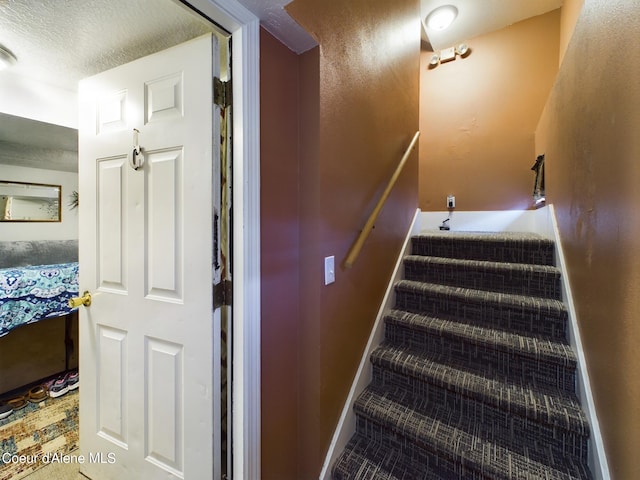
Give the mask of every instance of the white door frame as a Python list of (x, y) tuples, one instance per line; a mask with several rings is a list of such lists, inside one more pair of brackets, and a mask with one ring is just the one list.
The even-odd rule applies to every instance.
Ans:
[(236, 0), (179, 0), (190, 5), (196, 10), (214, 20), (232, 35), (233, 123), (233, 208), (235, 212), (233, 219), (233, 284), (233, 380), (232, 396), (233, 400), (232, 419), (233, 479), (260, 480), (261, 424), (260, 392), (260, 284), (260, 172), (259, 19)]

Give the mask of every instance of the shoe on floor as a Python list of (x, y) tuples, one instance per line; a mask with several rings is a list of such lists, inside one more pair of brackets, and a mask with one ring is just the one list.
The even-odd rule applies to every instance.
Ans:
[(40, 385), (34, 387), (29, 390), (28, 397), (29, 401), (33, 403), (38, 403), (44, 400), (48, 397), (47, 390), (46, 386)]
[(67, 393), (69, 389), (66, 375), (58, 377), (48, 384), (48, 393), (51, 398), (57, 398)]
[(79, 388), (79, 372), (77, 371), (72, 371), (66, 374), (66, 376), (68, 388), (69, 391)]
[(7, 404), (3, 402), (1, 403), (0, 404), (0, 419), (2, 419), (6, 418), (13, 413), (13, 409)]
[(18, 397), (12, 398), (6, 401), (6, 402), (14, 411), (25, 407), (28, 403), (28, 397), (27, 395), (23, 395)]

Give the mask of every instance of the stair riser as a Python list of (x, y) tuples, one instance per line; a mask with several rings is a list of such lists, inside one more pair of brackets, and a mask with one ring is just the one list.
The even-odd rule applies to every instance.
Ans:
[(541, 359), (519, 355), (515, 352), (497, 350), (493, 346), (470, 343), (459, 338), (452, 338), (441, 335), (437, 332), (423, 331), (393, 323), (387, 322), (385, 328), (385, 337), (388, 342), (404, 347), (427, 351), (434, 355), (445, 355), (452, 360), (467, 366), (471, 370), (494, 377), (523, 379), (524, 381), (533, 385), (554, 387), (569, 392), (575, 392), (576, 376), (575, 364), (564, 365)]
[(555, 311), (543, 308), (535, 309), (528, 305), (517, 305), (501, 304), (474, 298), (462, 299), (458, 297), (439, 295), (430, 292), (407, 290), (396, 288), (396, 299), (395, 308), (423, 315), (429, 315), (447, 319), (463, 321), (473, 324), (508, 330), (514, 333), (539, 335), (560, 340), (566, 340), (566, 330), (567, 314), (563, 311)]
[(489, 290), (504, 293), (556, 299), (561, 300), (560, 277), (556, 274), (522, 271), (517, 269), (511, 270), (492, 271), (484, 269), (433, 263), (426, 264), (423, 262), (405, 261), (404, 268), (405, 274), (404, 279), (467, 288)]
[(483, 425), (483, 429), (490, 429), (496, 438), (509, 439), (510, 448), (522, 454), (525, 447), (532, 449), (531, 457), (538, 461), (545, 461), (545, 458), (536, 458), (535, 451), (552, 451), (555, 457), (560, 458), (570, 455), (585, 461), (587, 457), (587, 439), (584, 432), (572, 431), (548, 424), (545, 420), (528, 418), (525, 406), (514, 405), (511, 412), (489, 404), (480, 399), (450, 390), (378, 367), (374, 365), (373, 384), (380, 387), (384, 387), (391, 391), (408, 391), (424, 401), (433, 402), (450, 412), (450, 418), (473, 418), (476, 425)]
[(544, 241), (500, 241), (496, 242), (461, 239), (437, 239), (425, 237), (413, 237), (412, 242), (412, 254), (417, 255), (486, 261), (546, 265), (554, 265), (554, 244)]

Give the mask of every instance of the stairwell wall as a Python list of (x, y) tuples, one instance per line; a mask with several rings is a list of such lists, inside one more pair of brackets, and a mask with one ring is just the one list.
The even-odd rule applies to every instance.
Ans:
[(421, 52), (420, 130), (420, 208), (424, 211), (445, 210), (447, 194), (456, 195), (456, 211), (519, 210), (531, 208), (534, 177), (530, 169), (535, 161), (534, 132), (557, 72), (560, 34), (560, 11), (556, 10), (515, 24), (495, 32), (466, 40), (472, 50), (467, 58), (450, 61), (429, 70), (430, 51)]
[(640, 33), (640, 13), (635, 2), (627, 0), (586, 0), (537, 130), (536, 139), (537, 152), (546, 153), (547, 198), (555, 207), (597, 412), (612, 478), (640, 478), (640, 458), (636, 453), (640, 438), (640, 353), (637, 347), (640, 340), (640, 264), (637, 259), (640, 248), (640, 218), (636, 206), (640, 203), (639, 176), (640, 137), (637, 131), (640, 120), (640, 50), (628, 46)]
[[(420, 22), (418, 0), (375, 1), (365, 0), (295, 0), (286, 9), (319, 43), (315, 59), (309, 56), (302, 60), (300, 72), (301, 123), (300, 128), (299, 223), (300, 255), (299, 276), (298, 399), (298, 479), (316, 479), (320, 474), (322, 463), (358, 365), (398, 253), (417, 206), (417, 153), (412, 154), (355, 266), (347, 271), (342, 266), (346, 255), (400, 160), (418, 126)], [(336, 282), (326, 287), (323, 281), (323, 258), (331, 255), (336, 259)]]
[(261, 429), (262, 435), (261, 470), (263, 479), (297, 479), (298, 419), (292, 412), (298, 411), (298, 362), (299, 310), (298, 267), (300, 259), (299, 220), (299, 165), (298, 152), (300, 95), (299, 90), (299, 78), (300, 58), (267, 32), (261, 29), (261, 285), (261, 407)]

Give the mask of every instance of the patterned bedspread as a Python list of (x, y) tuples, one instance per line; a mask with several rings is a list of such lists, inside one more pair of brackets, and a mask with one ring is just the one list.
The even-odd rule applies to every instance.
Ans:
[(78, 295), (79, 290), (78, 281), (78, 262), (61, 264), (21, 267), (16, 268), (0, 269), (0, 337), (7, 334), (12, 329), (25, 324), (37, 322), (42, 319), (65, 315), (72, 311), (67, 303), (70, 298)]

